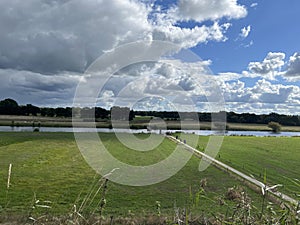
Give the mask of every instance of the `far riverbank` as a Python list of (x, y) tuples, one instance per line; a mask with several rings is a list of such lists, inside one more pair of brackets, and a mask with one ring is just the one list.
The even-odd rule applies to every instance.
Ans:
[[(58, 127), (69, 128), (73, 127), (72, 118), (45, 117), (37, 116), (22, 116), (0, 115), (0, 126), (23, 127)], [(266, 126), (268, 124), (260, 124), (238, 123), (227, 123), (226, 128), (227, 131), (264, 131), (269, 132), (272, 130)], [(109, 120), (97, 120), (95, 123), (87, 119), (85, 120), (81, 120), (76, 122), (77, 127), (87, 128), (92, 127), (96, 125), (97, 128), (108, 128), (108, 129), (113, 127)], [(155, 129), (180, 130), (181, 126), (180, 121), (164, 120), (165, 125), (163, 128), (159, 120), (157, 124), (151, 120), (151, 126)], [(149, 128), (150, 119), (135, 119), (130, 121), (129, 125), (131, 129), (145, 129)], [(199, 126), (196, 125), (195, 121), (185, 121), (184, 129), (189, 130), (199, 130)], [(282, 126), (281, 132), (300, 132), (300, 126)], [(200, 130), (211, 130), (211, 122), (200, 122)], [(119, 123), (117, 128), (129, 128), (123, 124), (125, 123)]]

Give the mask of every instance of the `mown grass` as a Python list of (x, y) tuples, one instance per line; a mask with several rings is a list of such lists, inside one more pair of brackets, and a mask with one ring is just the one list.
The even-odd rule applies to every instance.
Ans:
[[(267, 178), (267, 182), (272, 185), (279, 184), (283, 185), (279, 190), (295, 198), (295, 193), (299, 193), (299, 187), (296, 186), (294, 182), (296, 179), (300, 179), (300, 137), (264, 137), (242, 136), (225, 136), (222, 146), (217, 156), (217, 159), (249, 175), (250, 175), (263, 182), (264, 171), (266, 170)], [(209, 137), (201, 137), (199, 140), (199, 146), (202, 150), (207, 144)]]
[[(72, 133), (23, 133), (0, 133), (0, 204), (2, 208), (14, 212), (21, 213), (26, 213), (31, 207), (34, 196), (40, 200), (52, 201), (50, 212), (56, 214), (63, 214), (68, 212), (72, 209), (73, 205), (79, 202), (85, 195), (88, 191), (90, 185), (95, 179), (95, 172), (86, 164), (78, 150)], [(199, 187), (199, 183), (202, 178), (208, 178), (207, 192), (208, 198), (214, 198), (215, 193), (224, 194), (228, 188), (238, 184), (237, 182), (222, 172), (212, 167), (205, 171), (200, 173), (197, 168), (198, 168), (199, 159), (193, 157), (189, 162), (179, 173), (167, 180), (159, 184), (143, 187), (130, 187), (113, 183), (109, 183), (109, 189), (106, 208), (107, 212), (120, 215), (126, 215), (129, 211), (139, 214), (155, 210), (155, 202), (160, 200), (162, 207), (162, 211), (172, 212), (175, 201), (178, 206), (184, 207), (188, 198), (190, 188), (196, 191)], [(169, 155), (176, 144), (166, 139), (156, 150), (145, 152), (131, 152), (126, 150), (113, 134), (100, 134), (102, 140), (107, 146), (111, 148), (112, 154), (126, 162), (130, 163), (143, 162), (150, 164), (158, 160), (161, 160)], [(10, 163), (12, 163), (11, 185), (7, 193), (7, 171)], [(216, 210), (215, 205), (209, 204), (210, 200), (203, 200), (202, 210)]]
[[(51, 209), (39, 209), (52, 215), (67, 215), (73, 210), (74, 204), (78, 207), (88, 193), (90, 187), (98, 178), (82, 157), (77, 147), (72, 133), (39, 133), (22, 132), (18, 133), (0, 133), (0, 212), (12, 215), (27, 215), (31, 212), (34, 199), (38, 199), (42, 201), (51, 201)], [(144, 187), (131, 187), (109, 182), (108, 191), (106, 198), (105, 215), (124, 216), (142, 216), (156, 212), (156, 202), (160, 201), (162, 214), (171, 215), (174, 211), (174, 203), (177, 207), (184, 208), (190, 203), (190, 192), (195, 193), (200, 189), (200, 179), (207, 178), (207, 185), (198, 205), (193, 210), (199, 214), (211, 215), (219, 213), (226, 213), (227, 209), (234, 206), (234, 203), (227, 205), (218, 204), (219, 198), (223, 198), (228, 188), (242, 184), (233, 179), (223, 172), (211, 166), (203, 172), (198, 172), (199, 159), (193, 156), (185, 167), (172, 177), (161, 183)], [(295, 190), (287, 178), (296, 178), (299, 174), (299, 138), (272, 138), (226, 137), (220, 152), (220, 159), (234, 167), (257, 176), (267, 167), (268, 179), (272, 184), (285, 183), (284, 191), (291, 193)], [(123, 146), (114, 135), (101, 133), (99, 135), (104, 144), (108, 147), (113, 155), (123, 161), (134, 165), (151, 164), (167, 157), (174, 149), (175, 143), (165, 139), (159, 147), (151, 151), (145, 152), (132, 151)], [(246, 188), (245, 188), (258, 208), (261, 203), (261, 196)], [(7, 191), (7, 173), (10, 162), (12, 163), (11, 186)], [(199, 146), (204, 146), (209, 137), (200, 137)], [(142, 135), (138, 138), (147, 138), (146, 134)], [(93, 207), (97, 207), (97, 202)]]

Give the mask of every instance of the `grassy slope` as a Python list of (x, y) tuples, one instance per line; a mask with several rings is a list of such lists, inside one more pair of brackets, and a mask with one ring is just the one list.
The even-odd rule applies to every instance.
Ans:
[[(265, 137), (243, 136), (225, 136), (220, 150), (217, 156), (217, 159), (248, 175), (250, 175), (263, 182), (263, 177), (266, 170), (267, 181), (269, 185), (281, 184), (284, 186), (279, 189), (284, 193), (288, 194), (292, 197), (295, 197), (295, 193), (299, 193), (298, 187), (294, 183), (292, 180), (300, 179), (300, 137)], [(198, 143), (201, 150), (204, 149), (208, 141), (209, 137), (205, 136), (201, 136)], [(189, 139), (189, 135), (183, 135), (183, 139)]]
[[(267, 177), (267, 182), (274, 185), (283, 183), (284, 187), (280, 188), (281, 191), (294, 197), (294, 193), (299, 191), (290, 179), (300, 179), (300, 137), (241, 137), (235, 136), (237, 137), (225, 137), (217, 159), (249, 175), (253, 176), (257, 179), (263, 181), (264, 172), (266, 169)], [(209, 137), (201, 137), (199, 144), (201, 146), (205, 146)]]
[[(37, 199), (53, 201), (50, 213), (63, 214), (71, 211), (73, 204), (79, 204), (89, 189), (91, 183), (95, 181), (95, 174), (85, 162), (78, 150), (72, 133), (0, 133), (0, 205), (5, 208), (18, 213), (27, 214), (31, 207), (34, 194)], [(188, 200), (190, 186), (195, 193), (199, 187), (199, 181), (203, 178), (208, 178), (207, 195), (208, 199), (202, 199), (198, 210), (207, 212), (226, 212), (226, 206), (220, 206), (214, 202), (216, 196), (223, 195), (227, 189), (239, 183), (211, 166), (204, 172), (197, 171), (199, 159), (193, 157), (189, 162), (179, 173), (162, 183), (145, 187), (131, 187), (110, 183), (107, 198), (106, 214), (112, 213), (116, 215), (126, 215), (130, 211), (137, 214), (143, 214), (143, 212), (155, 212), (155, 202), (160, 200), (162, 207), (162, 212), (172, 212), (174, 203), (183, 208)], [(253, 174), (261, 172), (267, 162), (260, 157), (273, 153), (272, 149), (274, 145), (277, 150), (270, 161), (270, 165), (275, 165), (279, 164), (281, 169), (284, 169), (286, 176), (294, 177), (300, 171), (296, 160), (300, 158), (296, 150), (300, 139), (277, 138), (265, 138), (227, 137), (221, 151), (221, 159), (242, 170), (245, 164), (245, 170), (253, 170)], [(172, 150), (175, 144), (167, 140), (157, 149), (146, 153), (125, 151), (123, 147), (112, 134), (101, 134), (101, 138), (107, 146), (111, 146), (112, 152), (116, 157), (122, 157), (123, 161), (132, 163), (145, 160), (145, 165), (165, 158)], [(11, 188), (6, 193), (7, 171), (9, 163), (13, 163), (11, 182)], [(269, 180), (276, 179), (277, 168), (270, 166), (268, 171)], [(251, 192), (256, 203), (260, 205), (260, 197)], [(282, 155), (279, 146), (286, 146), (287, 154)], [(208, 138), (203, 136), (200, 140), (200, 145), (204, 145)], [(289, 165), (292, 168), (286, 169)], [(273, 181), (270, 183), (278, 183)]]
[(272, 184), (282, 184), (285, 186), (281, 190), (285, 193), (289, 194), (294, 197), (293, 194), (298, 191), (296, 186), (289, 179), (300, 179), (300, 138), (294, 138), (284, 137), (278, 138), (274, 137), (268, 138), (261, 138), (249, 137), (245, 138), (237, 137), (233, 137), (225, 142), (222, 148), (221, 154), (222, 154), (221, 158), (224, 158), (226, 163), (232, 163), (232, 166), (253, 175), (263, 181), (264, 170), (266, 169), (267, 175), (267, 180)]

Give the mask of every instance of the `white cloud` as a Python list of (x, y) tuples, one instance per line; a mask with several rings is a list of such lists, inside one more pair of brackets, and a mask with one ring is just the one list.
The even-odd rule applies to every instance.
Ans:
[[(231, 24), (227, 22), (220, 23), (222, 18), (231, 19), (244, 18), (247, 14), (247, 10), (235, 0), (212, 1), (208, 0), (180, 0), (169, 10), (152, 4), (156, 1), (116, 0), (74, 0), (70, 1), (42, 0), (1, 0), (0, 5), (1, 9), (5, 9), (0, 15), (0, 74), (1, 78), (0, 89), (0, 96), (14, 98), (22, 104), (31, 103), (41, 105), (70, 105), (73, 99), (76, 86), (87, 66), (106, 51), (125, 43), (138, 40), (163, 40), (170, 41), (179, 45), (183, 48), (188, 48), (211, 41), (223, 41), (227, 39), (225, 35)], [(214, 76), (206, 76), (209, 72), (208, 68), (210, 61), (191, 63), (161, 61), (144, 66), (134, 65), (120, 71), (107, 84), (98, 101), (106, 107), (111, 107), (119, 93), (123, 94), (124, 104), (129, 104), (141, 91), (148, 97), (157, 94), (170, 98), (183, 93), (193, 100), (200, 111), (209, 110), (206, 97), (214, 94), (210, 87), (210, 79), (216, 79), (224, 94), (228, 110), (242, 112), (267, 112), (299, 113), (300, 93), (299, 87), (295, 85), (285, 85), (275, 84), (269, 81), (281, 75), (288, 79), (300, 79), (300, 54), (296, 53), (290, 57), (288, 63), (283, 62), (286, 54), (270, 52), (262, 62), (249, 62), (248, 70), (241, 73), (224, 73)], [(149, 108), (156, 104), (159, 110), (163, 105), (170, 106), (158, 99), (153, 99), (149, 102), (145, 101), (139, 104)], [(250, 86), (240, 79), (245, 77), (256, 77), (257, 81), (254, 85)], [(198, 74), (203, 86), (196, 85), (188, 74)], [(241, 37), (246, 38), (252, 30), (250, 25), (241, 29)], [(180, 22), (193, 20), (194, 27), (179, 27)], [(92, 82), (93, 86), (86, 93), (96, 90), (97, 82)], [(183, 108), (185, 99), (177, 99)], [(285, 64), (287, 67), (285, 72), (280, 71)], [(250, 7), (256, 7), (258, 3), (253, 3)], [(87, 83), (92, 78), (86, 77)], [(204, 21), (213, 21), (203, 24)]]
[[(179, 60), (161, 60), (155, 63), (142, 63), (129, 66), (117, 72), (106, 84), (98, 100), (99, 105), (108, 107), (114, 104), (131, 107), (137, 102), (143, 107), (150, 104), (148, 101), (156, 102), (152, 99), (155, 97), (160, 97), (169, 101), (176, 105), (183, 111), (188, 110), (193, 105), (192, 101), (197, 104), (201, 101), (213, 100), (217, 98), (216, 94), (217, 92), (215, 88), (219, 88), (217, 84), (212, 81), (212, 77), (208, 75), (210, 72), (208, 68), (210, 61), (190, 62), (182, 62)], [(88, 85), (85, 88), (87, 93), (88, 92), (95, 89), (93, 85), (99, 82), (96, 77), (87, 78)], [(152, 106), (148, 109), (154, 110), (161, 106), (150, 105)], [(139, 77), (131, 70), (139, 71)]]
[(284, 74), (285, 76), (290, 78), (293, 79), (300, 79), (300, 53), (294, 53), (294, 55), (290, 57), (288, 62), (287, 65), (287, 69), (285, 73)]
[(258, 7), (258, 3), (253, 3), (249, 6), (252, 8), (256, 7), (257, 5)]
[(220, 1), (202, 0), (179, 0), (178, 7), (174, 10), (177, 15), (180, 19), (184, 21), (193, 20), (200, 22), (207, 20), (212, 20), (214, 21), (226, 17), (230, 19), (236, 19), (245, 17), (247, 15), (247, 11), (245, 7), (241, 5), (237, 4), (237, 0), (224, 0)]
[[(299, 91), (299, 87), (294, 85), (286, 85), (273, 83), (264, 79), (259, 79), (254, 85), (250, 86), (240, 80), (244, 76), (236, 73), (223, 73), (216, 75), (207, 77), (208, 71), (205, 69), (209, 62), (195, 63), (184, 63), (168, 61), (161, 61), (143, 70), (141, 80), (135, 80), (127, 86), (127, 92), (131, 94), (133, 99), (129, 100), (130, 95), (126, 95), (126, 101), (121, 101), (127, 104), (135, 98), (152, 98), (151, 102), (145, 101), (140, 101), (138, 106), (148, 107), (154, 109), (161, 109), (162, 105), (157, 103), (158, 99), (154, 100), (152, 96), (165, 96), (167, 101), (171, 101), (173, 96), (185, 96), (192, 99), (195, 105), (199, 111), (210, 110), (206, 98), (212, 96), (212, 91), (208, 89), (214, 86), (209, 86), (209, 80), (214, 78), (223, 94), (226, 105), (226, 110), (238, 112), (247, 112), (264, 113), (277, 112), (291, 114), (295, 114), (300, 102)], [(191, 78), (190, 74), (192, 74), (196, 71), (201, 71), (202, 67), (201, 77), (205, 78), (199, 80), (201, 84), (200, 87), (195, 80)], [(185, 99), (181, 97), (181, 101), (177, 101), (179, 108), (186, 109), (189, 105)], [(158, 104), (157, 107), (151, 104), (155, 102)], [(111, 89), (116, 86), (110, 85)], [(170, 105), (167, 106), (171, 109)]]
[(285, 53), (279, 52), (269, 52), (266, 57), (262, 62), (250, 62), (248, 66), (248, 71), (243, 71), (241, 76), (254, 78), (259, 77), (270, 80), (275, 80), (279, 76), (283, 77), (286, 80), (292, 82), (296, 82), (300, 80), (300, 53), (294, 53), (294, 55), (290, 56), (288, 62), (284, 61), (285, 57)]
[[(250, 101), (251, 96), (247, 91), (245, 87), (245, 83), (238, 80), (239, 81), (233, 82), (225, 82), (221, 85), (223, 92), (226, 104), (230, 103), (234, 103), (239, 102), (242, 104), (242, 103), (246, 103)], [(233, 111), (232, 109), (229, 111)]]
[(21, 1), (1, 0), (0, 6), (3, 11), (0, 16), (1, 41), (0, 46), (1, 53), (0, 60), (0, 68), (27, 70), (42, 73), (57, 73), (61, 71), (68, 71), (83, 72), (89, 64), (106, 51), (111, 49), (123, 43), (139, 40), (149, 40), (154, 39), (171, 41), (187, 48), (212, 40), (217, 41), (227, 40), (224, 34), (229, 27), (229, 23), (221, 24), (215, 22), (212, 26), (198, 25), (191, 28), (182, 28), (176, 25), (181, 20), (197, 19), (197, 21), (214, 20), (224, 17), (233, 18), (240, 18), (246, 16), (246, 9), (231, 0), (227, 0), (212, 4), (211, 1), (191, 1), (181, 0), (175, 8), (165, 11), (161, 11), (151, 8), (152, 4), (146, 1), (120, 0), (88, 0), (57, 1), (51, 0), (33, 0)]
[(299, 93), (300, 89), (297, 85), (292, 85), (276, 84), (271, 82), (264, 79), (260, 79), (252, 86), (240, 80), (241, 76), (242, 75), (236, 74), (227, 73), (216, 76), (218, 80), (219, 86), (221, 87), (226, 104), (226, 111), (244, 112), (263, 113), (268, 113), (275, 112), (289, 114), (298, 114), (297, 109), (300, 105), (300, 100)]
[(251, 30), (251, 26), (249, 24), (247, 27), (243, 27), (241, 30), (240, 36), (241, 38), (245, 38), (249, 36), (247, 35), (249, 35)]
[(280, 104), (287, 103), (289, 97), (294, 90), (294, 86), (286, 86), (279, 84), (272, 84), (269, 82), (265, 80), (259, 80), (253, 88), (251, 88), (251, 92), (253, 93), (254, 99), (258, 99), (256, 100), (263, 103), (275, 103)]
[(224, 72), (222, 73), (217, 74), (219, 75), (215, 75), (215, 79), (219, 82), (222, 83), (230, 81), (235, 81), (242, 77), (242, 75), (237, 73), (229, 72)]
[(154, 27), (153, 34), (153, 39), (157, 40), (170, 41), (181, 46), (183, 48), (188, 48), (193, 47), (201, 43), (205, 43), (209, 41), (226, 41), (227, 39), (224, 34), (231, 25), (227, 23), (220, 25), (216, 22), (211, 26), (196, 26), (193, 28), (182, 28), (177, 26), (171, 25), (167, 26), (163, 25), (164, 26), (158, 26)]
[(248, 66), (250, 73), (245, 71), (244, 75), (251, 77), (259, 76), (263, 76), (264, 78), (272, 80), (277, 76), (280, 75), (279, 70), (285, 63), (284, 58), (285, 60), (285, 54), (280, 52), (269, 52), (266, 57), (262, 62), (250, 62)]
[[(270, 52), (262, 62), (253, 62), (249, 64), (250, 71), (244, 71), (240, 74), (228, 72), (229, 73), (221, 73), (215, 76), (222, 90), (225, 99), (227, 111), (260, 113), (268, 113), (275, 112), (285, 114), (299, 114), (300, 100), (300, 95), (299, 97), (300, 90), (299, 83), (295, 83), (294, 85), (287, 84), (284, 82), (279, 83), (274, 77), (283, 76), (290, 81), (298, 81), (299, 75), (299, 54), (297, 53), (290, 57), (289, 61), (284, 63), (285, 53), (274, 53)], [(287, 65), (286, 71), (280, 72), (280, 68)], [(254, 80), (256, 82), (252, 84)]]
[[(10, 83), (9, 88), (2, 87), (2, 96), (14, 96), (20, 103), (31, 102), (36, 104), (59, 105), (64, 103), (72, 104), (71, 93), (75, 89), (75, 85), (80, 79), (79, 74), (84, 72), (91, 63), (105, 52), (123, 44), (139, 40), (161, 40), (170, 41), (177, 44), (183, 48), (187, 48), (211, 41), (224, 41), (228, 38), (224, 35), (231, 25), (229, 22), (219, 23), (219, 18), (235, 19), (244, 17), (247, 13), (246, 8), (235, 1), (227, 0), (211, 5), (211, 1), (192, 1), (180, 0), (170, 8), (166, 10), (155, 4), (154, 0), (149, 1), (127, 0), (47, 0), (0, 0), (0, 7), (3, 11), (0, 15), (0, 61), (1, 79), (14, 82), (14, 86)], [(177, 24), (184, 20), (197, 20), (196, 26), (191, 27), (181, 27)], [(120, 78), (117, 82), (112, 81), (111, 85), (119, 86), (131, 80)], [(183, 87), (188, 88), (189, 82), (182, 77), (177, 80), (176, 86), (180, 81)], [(130, 73), (139, 75), (140, 71), (133, 68)], [(112, 97), (111, 93), (116, 94), (116, 92), (106, 92), (105, 98)], [(214, 21), (209, 25), (199, 23), (208, 20)], [(165, 71), (166, 76), (177, 72)], [(69, 74), (76, 74), (76, 79), (69, 76)], [(63, 93), (60, 88), (67, 90)]]
[(252, 40), (247, 44), (242, 44), (243, 47), (247, 48), (251, 47), (254, 43), (254, 41)]
[[(246, 85), (246, 82), (239, 80), (244, 76), (236, 73), (222, 73), (211, 77), (208, 67), (211, 61), (205, 61), (194, 63), (185, 63), (175, 60), (163, 60), (156, 63), (142, 64), (136, 64), (130, 67), (123, 69), (114, 75), (106, 85), (97, 102), (103, 107), (109, 108), (115, 104), (116, 99), (125, 106), (130, 106), (138, 100), (135, 107), (141, 109), (163, 110), (166, 109), (174, 110), (176, 105), (179, 109), (186, 110), (191, 109), (191, 105), (183, 96), (193, 101), (195, 107), (200, 111), (211, 110), (210, 106), (207, 102), (207, 98), (213, 94), (209, 82), (211, 79), (215, 79), (224, 96), (226, 104), (226, 110), (230, 111), (241, 112), (267, 113), (274, 112), (290, 114), (298, 114), (297, 110), (300, 106), (299, 87), (294, 85), (275, 84), (264, 79), (260, 79), (252, 86)], [(78, 74), (45, 75), (26, 71), (4, 70), (0, 70), (0, 75), (3, 81), (0, 85), (0, 95), (4, 97), (12, 97), (16, 99), (24, 98), (21, 104), (31, 103), (34, 102), (40, 105), (51, 105), (55, 101), (55, 105), (64, 105), (71, 101), (73, 97), (73, 93), (77, 83), (82, 77)], [(86, 77), (86, 81), (93, 85), (86, 91), (95, 91), (97, 88), (97, 79), (90, 77)], [(199, 74), (200, 87), (191, 77), (191, 74)], [(154, 96), (162, 97), (156, 99)], [(176, 99), (176, 95), (181, 97)]]

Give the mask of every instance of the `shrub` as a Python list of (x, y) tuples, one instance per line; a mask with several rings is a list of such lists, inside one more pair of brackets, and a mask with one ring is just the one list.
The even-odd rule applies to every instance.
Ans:
[(279, 123), (275, 122), (271, 121), (273, 122), (269, 122), (268, 125), (268, 127), (272, 129), (272, 132), (277, 133), (279, 133), (281, 129), (281, 125)]

